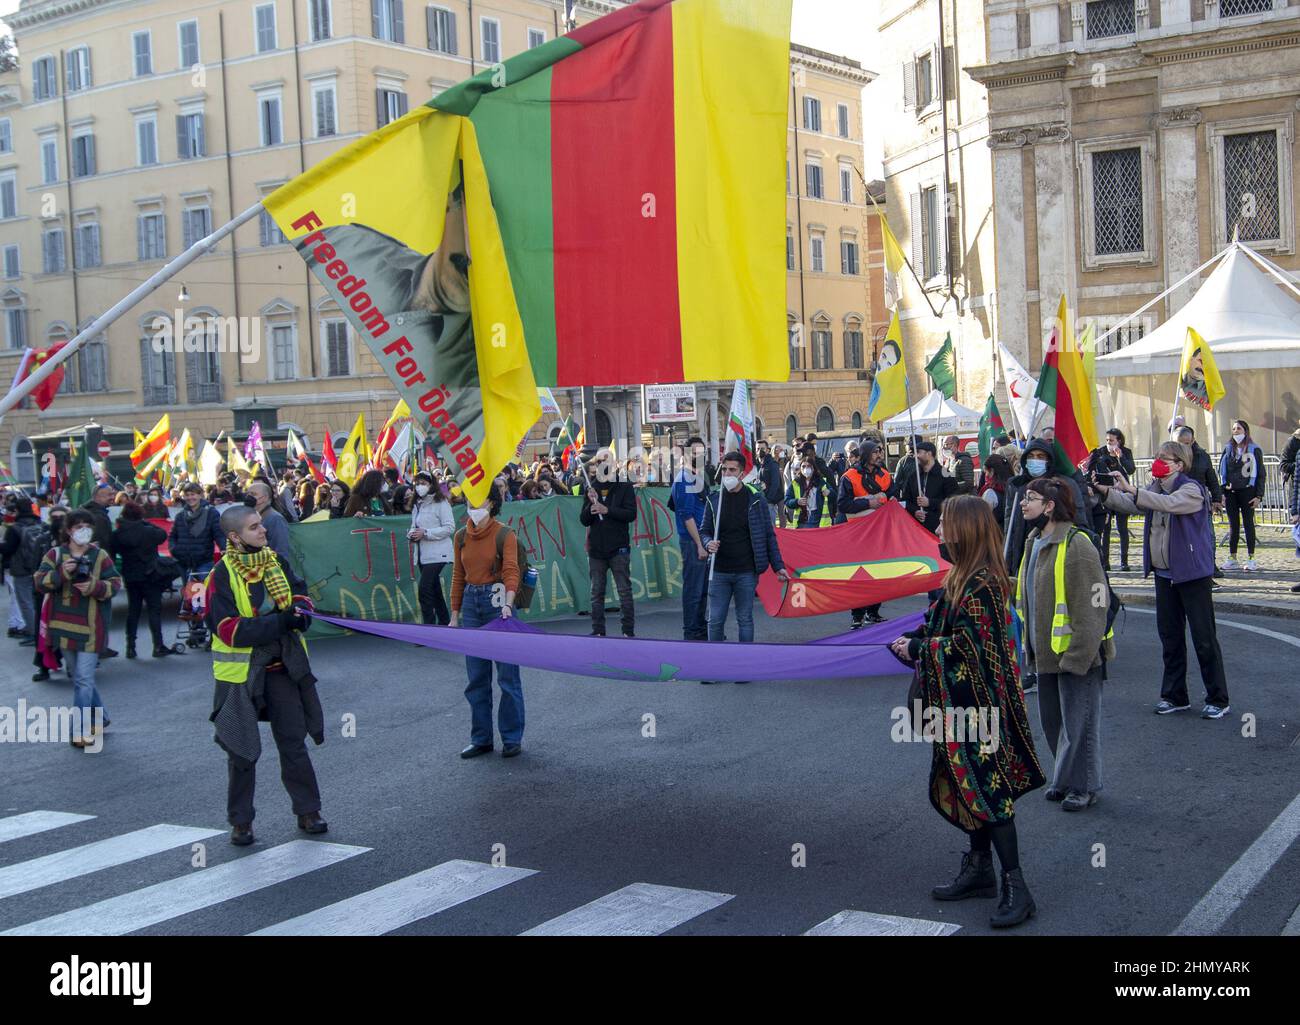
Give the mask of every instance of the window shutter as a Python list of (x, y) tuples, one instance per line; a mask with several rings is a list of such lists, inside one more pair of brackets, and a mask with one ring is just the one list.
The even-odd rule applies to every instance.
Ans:
[(437, 12), (431, 7), (426, 7), (426, 22), (427, 48), (431, 50), (436, 50), (437, 32), (436, 34), (437, 22)]
[(904, 110), (909, 111), (916, 109), (917, 99), (916, 64), (910, 61), (903, 64)]
[(64, 56), (65, 64), (65, 91), (70, 92), (75, 91), (77, 87), (76, 82), (76, 75), (77, 63), (73, 58), (71, 52), (65, 52)]
[(458, 53), (458, 47), (456, 27), (456, 17), (454, 13), (446, 13), (445, 20), (448, 27), (448, 44), (449, 52), (453, 54)]
[(937, 102), (940, 98), (940, 80), (943, 55), (943, 48), (936, 43), (932, 48), (930, 66), (931, 81), (930, 90), (932, 101)]
[(142, 402), (146, 405), (157, 404), (154, 392), (151, 361), (152, 353), (152, 343), (150, 338), (140, 338), (139, 344), (140, 348), (141, 378), (142, 386)]
[(91, 225), (91, 239), (92, 247), (93, 265), (97, 266), (101, 265), (100, 236), (99, 224)]
[(146, 260), (145, 232), (145, 219), (141, 216), (137, 216), (137, 246), (138, 260)]
[(382, 33), (382, 27), (380, 13), (380, 0), (371, 0), (372, 32), (374, 38), (383, 38)]
[(187, 352), (185, 356), (185, 371), (187, 400), (192, 403), (204, 401), (204, 397), (200, 395), (200, 358), (207, 354), (196, 352)]
[(205, 119), (204, 114), (200, 113), (195, 116), (195, 128), (196, 140), (195, 145), (197, 157), (206, 157), (205, 124)]
[(392, 0), (392, 5), (394, 24), (394, 41), (398, 43), (404, 43), (404, 4), (403, 0)]
[(949, 101), (955, 100), (957, 88), (957, 76), (958, 72), (955, 66), (953, 46), (945, 46), (942, 48), (943, 54), (943, 61), (942, 68), (944, 79), (944, 98)]
[(910, 196), (911, 215), (910, 219), (911, 241), (911, 263), (920, 276), (924, 277), (925, 273), (924, 262), (922, 208), (921, 194), (918, 190)]
[(399, 117), (408, 113), (408, 100), (406, 94), (403, 92), (397, 94), (398, 110)]
[(260, 213), (259, 220), (259, 245), (265, 247), (270, 245), (269, 221), (269, 217), (265, 209)]
[(178, 159), (186, 159), (190, 154), (190, 149), (188, 141), (187, 120), (184, 115), (176, 115), (177, 144)]
[(95, 139), (93, 135), (84, 136), (85, 154), (85, 175), (96, 175), (96, 156)]
[(385, 89), (380, 88), (376, 88), (376, 100), (377, 126), (383, 126), (386, 122), (386, 108), (384, 96)]
[(960, 272), (963, 257), (957, 201), (957, 190), (955, 185), (949, 187), (945, 218), (946, 228), (946, 238), (948, 245), (948, 251), (945, 257), (945, 267), (950, 260), (954, 275)]
[(82, 89), (88, 89), (93, 87), (91, 64), (91, 52), (88, 46), (83, 51), (85, 56), (84, 73), (84, 81), (82, 84)]

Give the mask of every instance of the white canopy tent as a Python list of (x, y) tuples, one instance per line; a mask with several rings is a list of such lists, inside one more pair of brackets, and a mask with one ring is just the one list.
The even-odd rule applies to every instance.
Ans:
[(1095, 363), (1102, 408), (1108, 422), (1130, 432), (1129, 441), (1137, 455), (1153, 453), (1173, 416), (1178, 371), (1189, 325), (1209, 343), (1226, 388), (1226, 396), (1209, 413), (1184, 400), (1177, 406), (1206, 449), (1220, 448), (1233, 418), (1243, 418), (1250, 424), (1252, 436), (1267, 451), (1277, 452), (1300, 420), (1300, 301), (1295, 287), (1281, 270), (1240, 242), (1233, 242), (1218, 256), (1218, 265), (1190, 299), (1173, 317), (1136, 343), (1112, 353), (1097, 356)]
[(905, 437), (910, 435), (963, 434), (978, 432), (981, 414), (946, 397), (936, 388), (910, 408), (886, 420), (882, 426), (885, 438)]

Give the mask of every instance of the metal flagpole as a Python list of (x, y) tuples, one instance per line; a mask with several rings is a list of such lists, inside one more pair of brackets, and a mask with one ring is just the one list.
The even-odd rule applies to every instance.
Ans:
[(260, 202), (250, 207), (225, 224), (197, 242), (134, 289), (47, 359), (39, 368), (23, 381), (12, 388), (0, 402), (0, 423), (4, 416), (89, 340), (99, 335), (124, 314), (156, 289), (230, 234), (238, 227), (258, 215), (263, 208)]

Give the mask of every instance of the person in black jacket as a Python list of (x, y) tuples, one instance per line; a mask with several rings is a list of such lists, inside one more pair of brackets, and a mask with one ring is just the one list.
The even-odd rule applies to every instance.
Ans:
[[(1114, 485), (1118, 474), (1131, 481), (1135, 474), (1135, 464), (1131, 450), (1125, 444), (1125, 436), (1118, 427), (1111, 427), (1106, 434), (1106, 444), (1097, 448), (1090, 454), (1088, 465), (1089, 476), (1092, 481), (1104, 485)], [(1106, 509), (1103, 503), (1098, 506), (1105, 517), (1101, 525), (1102, 555), (1108, 569), (1115, 568), (1110, 561), (1110, 545), (1112, 525), (1116, 528), (1120, 543), (1120, 570), (1130, 572), (1128, 515)]]
[(109, 483), (99, 483), (93, 491), (92, 498), (80, 508), (91, 514), (94, 521), (93, 532), (93, 543), (105, 550), (109, 550), (113, 531), (112, 523), (108, 515), (108, 508), (114, 505), (116, 500), (116, 489)]
[(309, 734), (317, 745), (324, 742), (323, 713), (301, 632), (310, 626), (309, 616), (297, 609), (312, 609), (304, 585), (286, 561), (266, 545), (266, 532), (255, 509), (242, 505), (227, 509), (219, 519), (226, 551), (209, 576), (206, 596), (207, 622), (213, 633), (214, 708), (210, 717), (216, 728), (216, 740), (228, 757), (227, 811), (233, 845), (252, 845), (256, 764), (262, 750), (258, 722), (269, 722), (280, 760), (281, 780), (290, 797), (299, 830), (312, 834), (326, 833), (328, 825), (320, 816), (322, 795), (304, 740)]
[(785, 509), (784, 504), (785, 488), (781, 466), (771, 453), (769, 443), (765, 440), (759, 440), (756, 446), (756, 460), (761, 488), (772, 512), (773, 522), (783, 527), (785, 526)]
[(931, 441), (920, 441), (915, 448), (915, 457), (919, 473), (914, 469), (905, 476), (895, 481), (898, 497), (906, 506), (910, 514), (932, 533), (937, 533), (943, 501), (956, 491), (956, 482), (954, 478), (945, 474), (938, 464), (937, 449)]
[(1210, 456), (1196, 441), (1194, 430), (1185, 424), (1179, 427), (1176, 440), (1190, 447), (1193, 455), (1193, 464), (1186, 474), (1205, 487), (1210, 493), (1213, 512), (1222, 512), (1224, 507), (1224, 496), (1221, 484)]
[(620, 601), (622, 634), (626, 637), (634, 637), (634, 608), (630, 575), (630, 546), (629, 526), (637, 519), (637, 504), (633, 484), (620, 479), (613, 453), (607, 448), (601, 448), (587, 466), (587, 478), (591, 485), (586, 490), (579, 521), (588, 528), (587, 545), (591, 587), (591, 623), (593, 636), (605, 636), (605, 599), (607, 574), (612, 572)]
[(164, 584), (158, 574), (158, 546), (167, 540), (167, 533), (161, 528), (144, 520), (142, 507), (134, 502), (127, 502), (122, 507), (109, 547), (110, 552), (121, 559), (121, 573), (128, 598), (126, 633), (126, 658), (136, 659), (136, 638), (142, 607), (147, 608), (149, 628), (153, 643), (153, 658), (162, 658), (174, 653), (163, 641), (161, 614), (161, 595)]
[(184, 507), (172, 522), (169, 540), (169, 548), (172, 555), (180, 564), (185, 573), (205, 577), (213, 565), (215, 547), (224, 550), (225, 540), (220, 528), (220, 514), (204, 500), (202, 486), (196, 482), (189, 482), (183, 489)]

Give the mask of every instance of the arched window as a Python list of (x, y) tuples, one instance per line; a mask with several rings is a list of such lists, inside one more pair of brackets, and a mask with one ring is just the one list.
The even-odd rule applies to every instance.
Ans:
[(140, 345), (142, 400), (143, 405), (174, 405), (177, 397), (175, 362), (175, 346), (179, 340), (173, 338), (172, 316), (159, 311), (144, 314), (140, 319)]
[(823, 432), (827, 432), (835, 430), (835, 419), (834, 414), (829, 406), (822, 406), (818, 411), (816, 419), (816, 430), (819, 434)]
[(786, 440), (787, 444), (793, 444), (798, 432), (798, 423), (796, 414), (789, 414), (786, 419), (785, 426)]
[(10, 461), (13, 473), (19, 482), (32, 485), (36, 485), (36, 467), (33, 445), (26, 436), (16, 436), (11, 446), (11, 457)]
[(863, 422), (862, 414), (858, 411), (854, 411), (852, 415), (851, 422), (852, 429), (861, 431)]
[(593, 417), (594, 431), (594, 439), (589, 437), (587, 442), (593, 442), (599, 447), (607, 447), (612, 441), (614, 436), (612, 420), (607, 412), (602, 409), (596, 409)]

